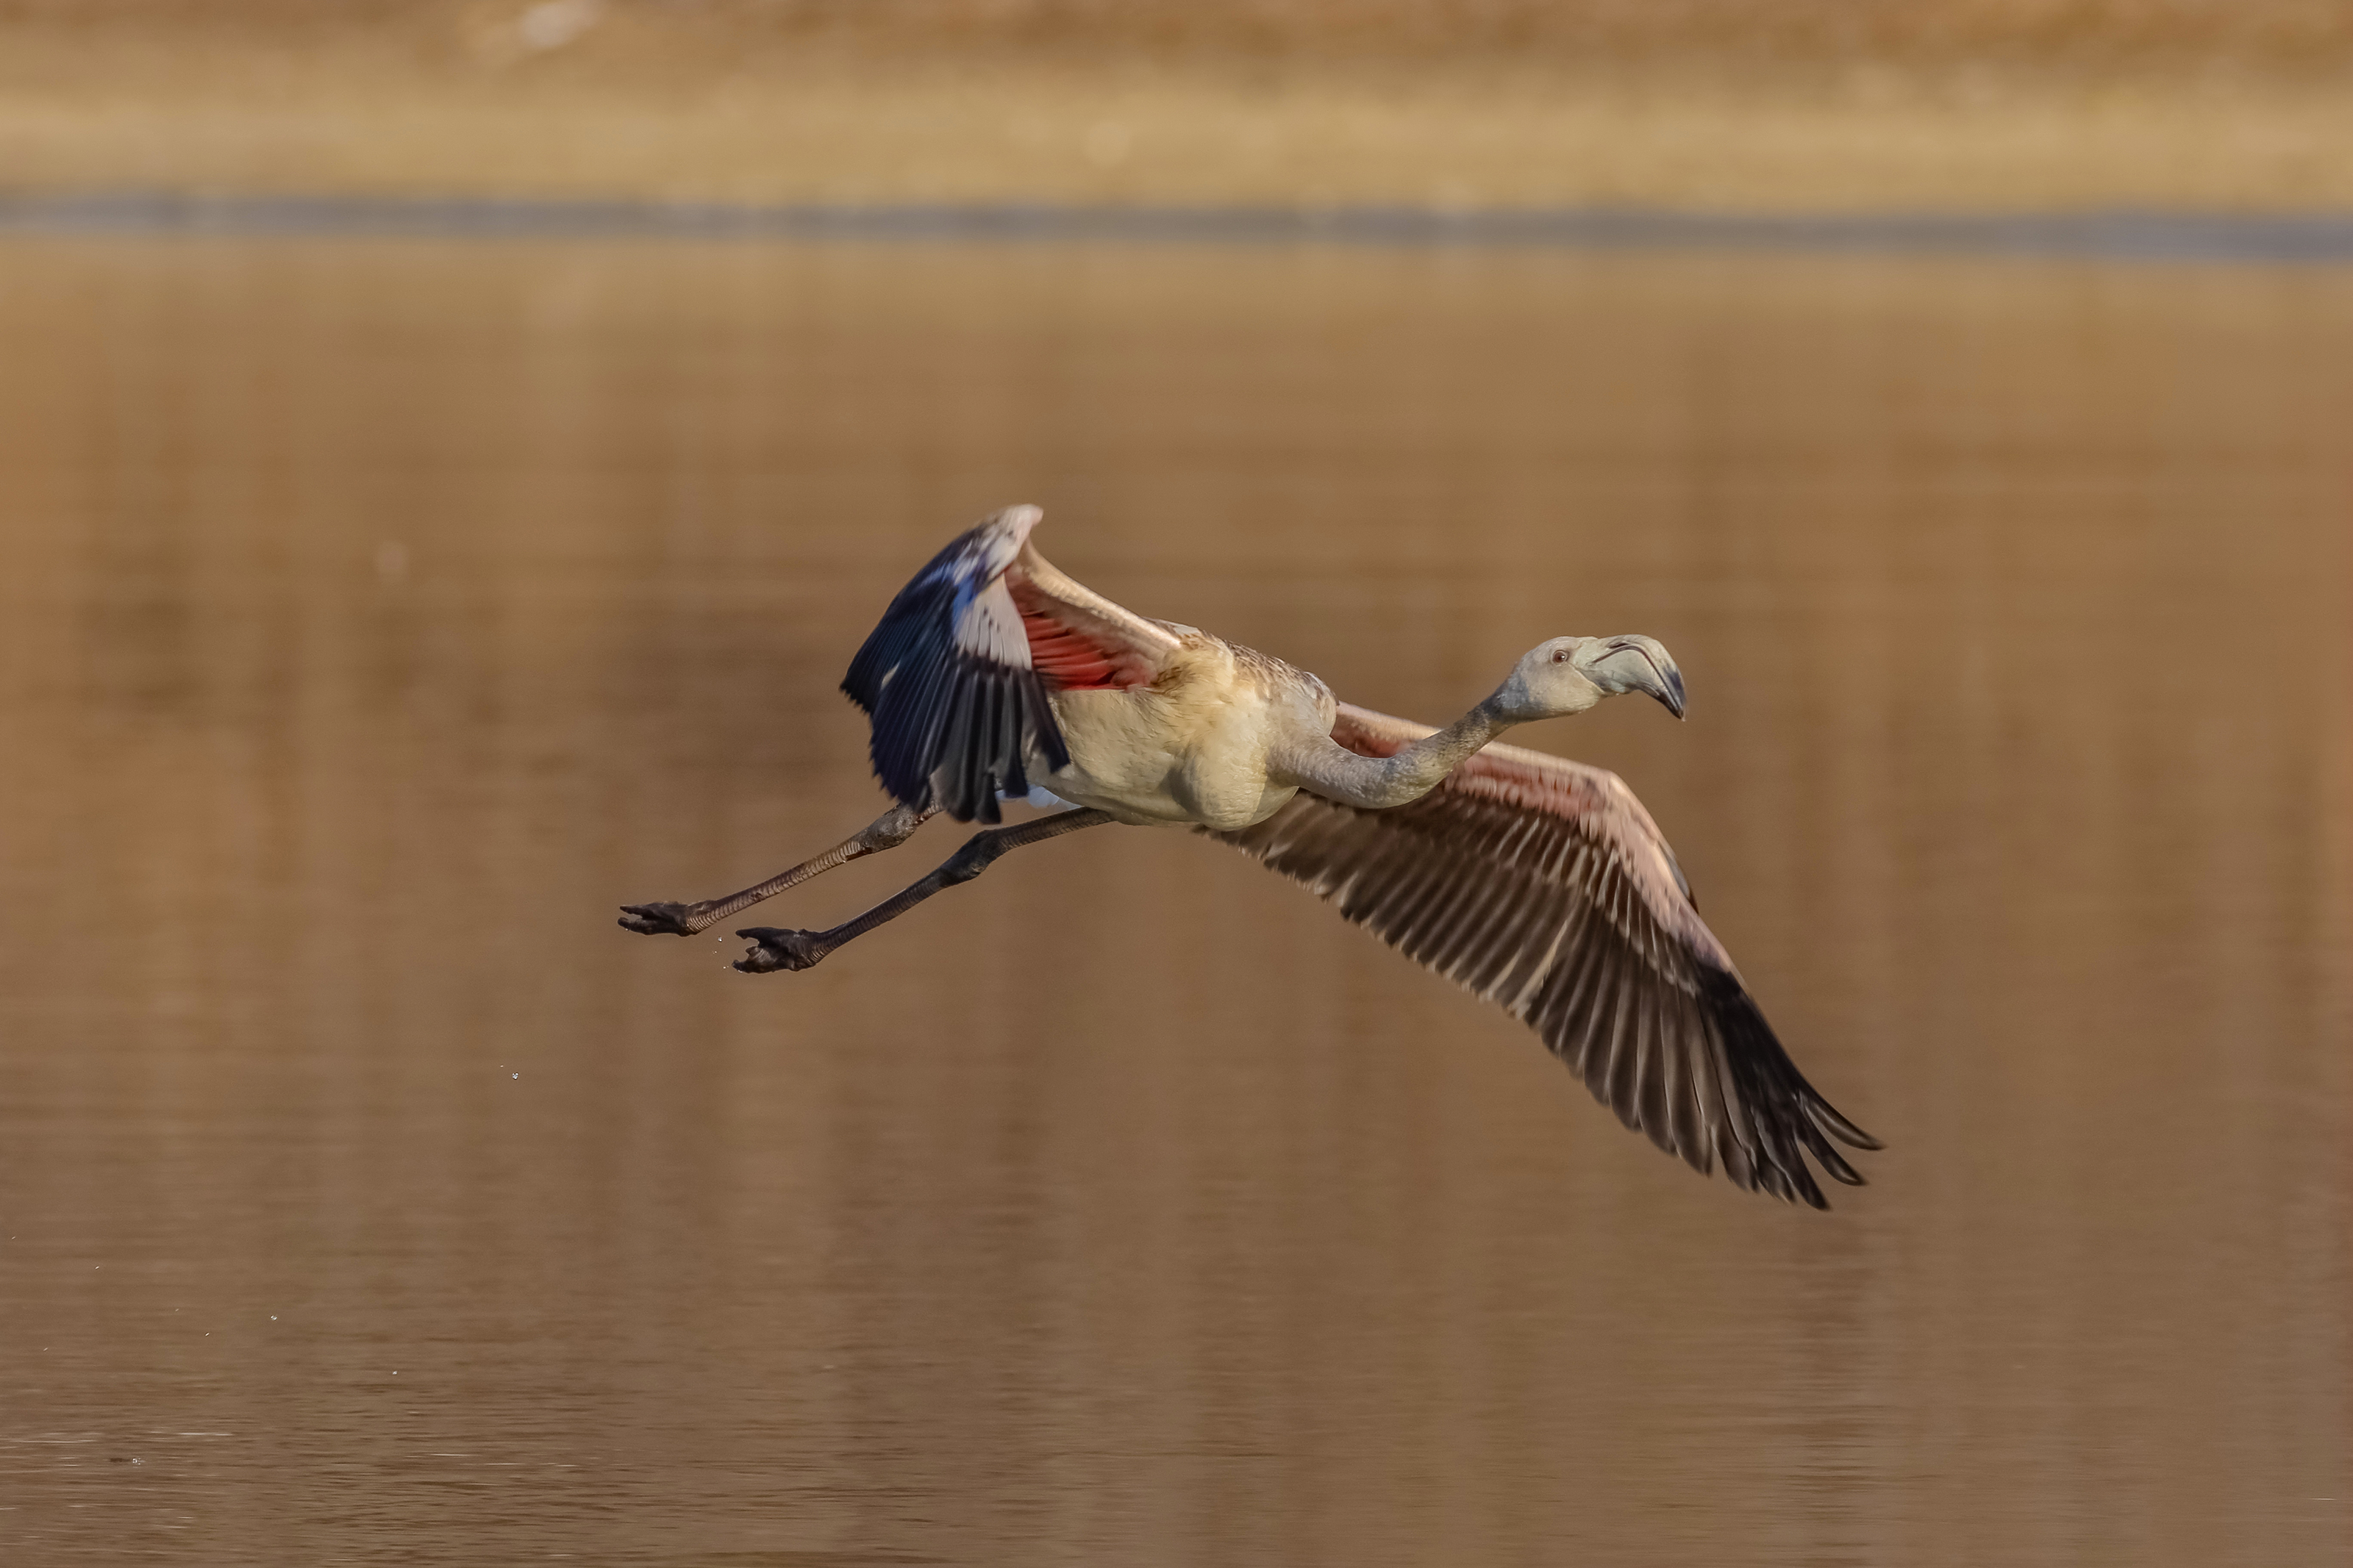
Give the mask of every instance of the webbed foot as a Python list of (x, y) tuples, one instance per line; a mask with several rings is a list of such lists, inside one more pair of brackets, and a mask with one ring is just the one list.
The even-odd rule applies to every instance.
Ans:
[(617, 923), (624, 929), (641, 934), (671, 934), (691, 937), (700, 929), (689, 922), (696, 906), (671, 902), (656, 902), (624, 907)]
[(763, 927), (740, 930), (735, 933), (754, 944), (733, 967), (746, 973), (766, 973), (781, 970), (802, 971), (813, 967), (830, 949), (819, 943), (819, 933), (806, 931)]

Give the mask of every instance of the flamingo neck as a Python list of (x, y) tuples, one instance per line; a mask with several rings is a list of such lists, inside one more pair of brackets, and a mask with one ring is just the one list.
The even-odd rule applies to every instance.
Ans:
[(1448, 726), (1382, 757), (1364, 756), (1335, 745), (1319, 749), (1296, 770), (1302, 785), (1324, 797), (1364, 808), (1383, 809), (1405, 805), (1429, 793), (1465, 760), (1513, 725), (1513, 721), (1502, 716), (1500, 701), (1493, 696)]

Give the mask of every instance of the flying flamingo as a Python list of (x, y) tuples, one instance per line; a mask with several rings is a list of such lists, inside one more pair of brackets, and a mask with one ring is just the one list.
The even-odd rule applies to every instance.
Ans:
[(1241, 850), (1308, 889), (1393, 947), (1521, 1018), (1628, 1125), (1704, 1173), (1718, 1163), (1736, 1185), (1826, 1208), (1804, 1154), (1841, 1183), (1862, 1184), (1831, 1140), (1865, 1150), (1881, 1146), (1830, 1106), (1796, 1069), (1698, 910), (1672, 853), (1640, 801), (1611, 773), (1490, 741), (1513, 725), (1584, 712), (1608, 696), (1641, 691), (1683, 716), (1683, 682), (1668, 651), (1649, 637), (1554, 637), (1528, 652), (1494, 692), (1442, 731), (1337, 702), (1319, 678), (1188, 626), (1142, 618), (1051, 567), (1029, 540), (1042, 512), (1021, 505), (997, 513), (950, 543), (897, 595), (852, 662), (842, 689), (871, 718), (872, 765), (896, 804), (857, 836), (765, 882), (715, 901), (627, 905), (620, 924), (635, 932), (688, 935), (835, 867), (902, 844), (933, 815), (996, 825), (1004, 798), (1066, 808), (1015, 826), (987, 826), (932, 873), (860, 916), (824, 931), (750, 927), (744, 973), (801, 970), (1016, 848), (1107, 823), (1186, 825)]

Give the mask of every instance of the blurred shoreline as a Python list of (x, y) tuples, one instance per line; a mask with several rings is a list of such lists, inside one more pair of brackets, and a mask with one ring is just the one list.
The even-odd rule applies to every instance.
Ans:
[(1628, 206), (1704, 213), (2189, 211), (2262, 213), (2353, 210), (2353, 15), (2250, 1), (2242, 9), (1925, 5), (1840, 31), (1822, 7), (1694, 3), (1619, 13), (1588, 2), (1538, 11), (1489, 5), (1486, 28), (1438, 29), (1448, 10), (1339, 4), (1192, 8), (881, 3), (866, 8), (712, 0), (543, 0), (530, 5), (350, 4), (328, 15), (278, 0), (224, 0), (191, 13), (147, 0), (25, 5), (0, 9), (0, 194), (95, 192), (693, 201), (775, 205), (1040, 205), (1067, 207), (1399, 207), (1450, 213)]
[(1403, 205), (1332, 207), (1082, 205), (1039, 204), (768, 205), (624, 198), (67, 192), (0, 195), (0, 234), (90, 238), (164, 236), (210, 238), (325, 237), (392, 238), (759, 241), (1291, 245), (1409, 247), (1960, 256), (2093, 259), (2149, 263), (2343, 264), (2353, 260), (2353, 214), (2104, 210), (2043, 212), (1696, 213), (1630, 206), (1440, 212)]

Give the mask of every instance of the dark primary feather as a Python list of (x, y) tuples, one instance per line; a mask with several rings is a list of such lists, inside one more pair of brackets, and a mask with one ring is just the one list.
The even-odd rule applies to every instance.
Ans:
[[(1865, 1149), (1879, 1146), (1831, 1107), (1800, 1074), (1692, 909), (1661, 908), (1662, 898), (1688, 903), (1662, 842), (1647, 874), (1639, 858), (1656, 836), (1628, 795), (1620, 806), (1602, 773), (1511, 748), (1488, 748), (1421, 800), (1388, 811), (1353, 808), (1303, 792), (1267, 822), (1238, 833), (1211, 833), (1311, 889), (1393, 947), (1522, 1018), (1623, 1121), (1704, 1173), (1718, 1163), (1736, 1184), (1820, 1208), (1828, 1206), (1804, 1157), (1809, 1154), (1836, 1181), (1862, 1183), (1830, 1140)], [(1345, 717), (1334, 734), (1350, 748), (1385, 755), (1383, 746), (1349, 734)]]
[[(999, 822), (997, 795), (1028, 792), (1025, 757), (1035, 753), (1054, 769), (1068, 764), (1068, 752), (1039, 674), (1029, 666), (1026, 643), (1019, 647), (1019, 666), (957, 646), (956, 617), (981, 591), (1004, 592), (995, 584), (1004, 563), (991, 560), (1005, 533), (1000, 519), (993, 519), (951, 542), (894, 598), (850, 665), (841, 689), (871, 720), (871, 754), (876, 773), (894, 798), (915, 809), (941, 808), (958, 821)], [(1004, 612), (1018, 629), (1018, 616), (1008, 599)]]

